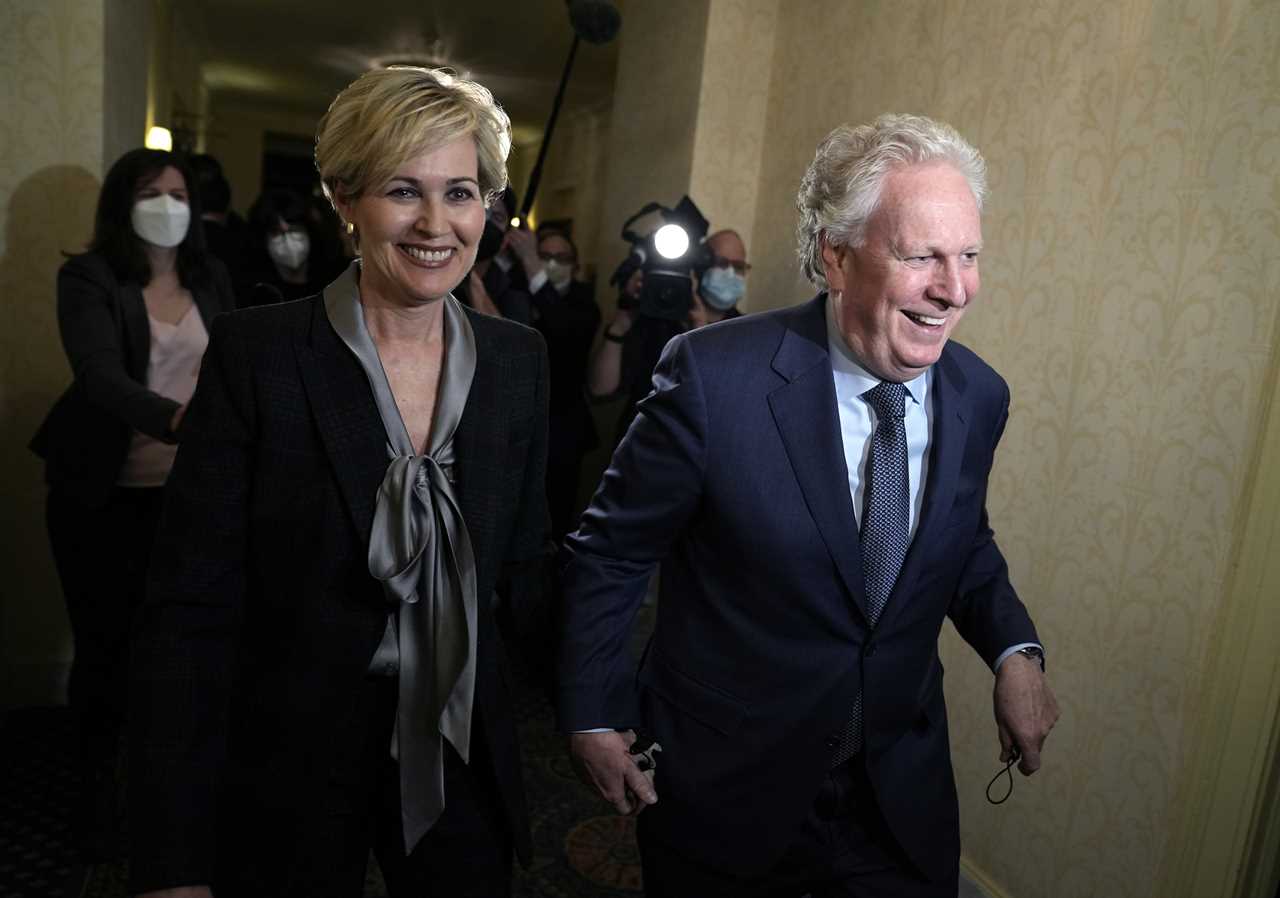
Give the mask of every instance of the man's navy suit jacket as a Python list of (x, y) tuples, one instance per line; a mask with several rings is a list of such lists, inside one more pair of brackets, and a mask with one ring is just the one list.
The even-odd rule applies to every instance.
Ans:
[[(684, 334), (669, 343), (654, 374), (655, 388), (617, 450), (578, 532), (566, 541), (564, 635), (560, 658), (560, 718), (565, 730), (641, 725), (664, 746), (655, 782), (660, 801), (647, 811), (656, 837), (714, 867), (749, 874), (765, 870), (779, 858), (811, 807), (860, 688), (864, 689), (865, 765), (890, 829), (915, 864), (930, 879), (954, 875), (959, 853), (958, 816), (937, 643), (946, 616), (989, 665), (1009, 646), (1039, 639), (1012, 586), (985, 514), (988, 476), (1008, 412), (1008, 385), (970, 350), (950, 342), (934, 367), (932, 445), (920, 523), (890, 600), (873, 630), (868, 624), (857, 523), (852, 506), (828, 349), (824, 294), (801, 306), (746, 317)], [(657, 561), (663, 562), (656, 627), (637, 677), (627, 655), (627, 633)]]

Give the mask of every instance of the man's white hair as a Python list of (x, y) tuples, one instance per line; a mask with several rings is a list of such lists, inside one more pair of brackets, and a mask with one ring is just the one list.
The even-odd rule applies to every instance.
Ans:
[(832, 245), (862, 246), (868, 221), (879, 203), (886, 177), (897, 167), (943, 160), (953, 164), (967, 180), (981, 212), (987, 192), (986, 165), (980, 153), (947, 124), (921, 116), (905, 114), (883, 114), (868, 125), (837, 127), (821, 142), (803, 178), (797, 196), (797, 250), (802, 273), (820, 289), (827, 286), (821, 255), (823, 240)]

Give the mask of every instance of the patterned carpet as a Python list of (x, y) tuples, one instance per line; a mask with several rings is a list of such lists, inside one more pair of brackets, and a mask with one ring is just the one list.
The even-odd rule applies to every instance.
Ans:
[[(74, 727), (66, 707), (24, 709), (5, 714), (0, 727), (0, 898), (126, 898), (127, 867), (124, 861), (84, 867), (79, 864), (71, 836), (70, 811), (76, 787), (73, 769)], [(577, 779), (570, 767), (562, 738), (555, 730), (551, 709), (542, 692), (526, 685), (517, 696), (528, 799), (532, 814), (534, 855), (530, 870), (517, 869), (513, 891), (516, 898), (638, 898), (641, 886), (633, 820), (620, 818)], [(371, 898), (386, 895), (375, 863), (371, 863), (365, 894)]]
[(74, 728), (66, 708), (35, 708), (4, 714), (0, 721), (0, 896), (7, 898), (51, 898), (77, 894), (85, 875), (73, 845), (69, 812), (77, 786), (72, 770)]

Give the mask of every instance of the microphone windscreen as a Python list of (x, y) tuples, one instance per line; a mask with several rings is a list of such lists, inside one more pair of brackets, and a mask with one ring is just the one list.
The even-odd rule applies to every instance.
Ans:
[(593, 44), (606, 44), (615, 37), (621, 25), (620, 11), (609, 0), (569, 0), (569, 13), (572, 26), (575, 32), (581, 39)]

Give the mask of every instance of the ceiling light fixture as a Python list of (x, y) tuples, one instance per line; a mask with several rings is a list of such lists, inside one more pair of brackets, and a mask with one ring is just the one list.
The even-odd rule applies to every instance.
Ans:
[(148, 131), (144, 142), (145, 146), (150, 149), (166, 151), (167, 152), (172, 151), (173, 142), (171, 132), (166, 128), (159, 126), (152, 126)]

